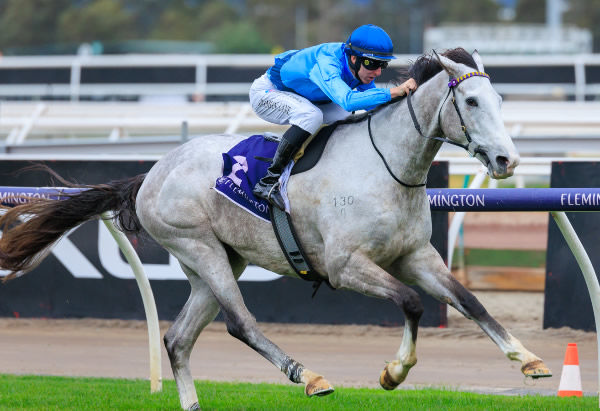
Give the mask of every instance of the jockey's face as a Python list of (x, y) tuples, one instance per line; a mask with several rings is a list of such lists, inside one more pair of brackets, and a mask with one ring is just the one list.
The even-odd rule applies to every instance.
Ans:
[[(368, 70), (365, 66), (361, 64), (358, 73), (359, 80), (364, 84), (370, 83), (376, 78), (380, 76), (382, 72), (382, 68), (380, 67), (374, 70)], [(356, 64), (357, 56), (352, 55), (350, 57), (352, 64)]]

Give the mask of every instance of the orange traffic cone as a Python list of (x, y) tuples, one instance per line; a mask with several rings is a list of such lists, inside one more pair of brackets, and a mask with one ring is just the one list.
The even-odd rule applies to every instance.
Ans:
[(583, 395), (582, 390), (580, 370), (577, 347), (577, 343), (569, 343), (566, 352), (558, 392), (558, 396), (561, 397), (575, 396), (580, 397)]

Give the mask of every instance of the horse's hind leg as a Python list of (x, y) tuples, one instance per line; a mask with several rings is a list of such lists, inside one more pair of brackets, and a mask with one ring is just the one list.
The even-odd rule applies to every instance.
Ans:
[(175, 321), (164, 336), (164, 342), (170, 361), (179, 394), (182, 409), (198, 409), (198, 399), (190, 369), (190, 355), (193, 347), (202, 329), (214, 319), (219, 311), (219, 306), (217, 301), (210, 289), (193, 271), (182, 265), (191, 285), (191, 293), (186, 303)]
[(429, 246), (402, 259), (402, 275), (407, 277), (407, 280), (414, 281), (425, 291), (439, 300), (453, 306), (466, 317), (475, 321), (499, 347), (509, 359), (521, 362), (521, 370), (525, 376), (536, 378), (551, 376), (551, 372), (541, 359), (526, 349), (519, 340), (513, 336), (491, 316), (473, 294), (461, 285), (452, 275), (446, 267), (440, 256), (430, 244)]
[(307, 369), (301, 364), (292, 359), (276, 345), (264, 336), (258, 328), (255, 319), (247, 309), (228, 260), (225, 248), (216, 238), (209, 242), (205, 239), (202, 241), (186, 238), (172, 241), (177, 241), (176, 246), (170, 246), (171, 252), (183, 263), (196, 273), (207, 284), (223, 312), (228, 332), (251, 347), (285, 373), (292, 382), (305, 384), (305, 393), (310, 396), (317, 395), (325, 395), (333, 392), (333, 387), (321, 376)]
[(403, 310), (405, 317), (405, 324), (402, 342), (394, 361), (388, 363), (380, 375), (379, 384), (385, 389), (390, 390), (394, 389), (405, 380), (409, 371), (417, 362), (416, 349), (416, 343), (419, 320), (423, 312), (423, 307), (419, 295), (387, 272), (362, 255), (354, 254), (347, 262), (345, 267), (336, 271), (336, 275), (330, 276), (330, 281), (334, 287), (354, 290), (363, 294), (390, 300)]

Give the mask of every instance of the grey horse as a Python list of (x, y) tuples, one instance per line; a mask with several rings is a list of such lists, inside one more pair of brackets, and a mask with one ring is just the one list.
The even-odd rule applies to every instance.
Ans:
[[(420, 85), (416, 93), (340, 123), (332, 134), (317, 165), (311, 169), (291, 177), (287, 189), (291, 205), (291, 216), (312, 267), (328, 279), (331, 286), (393, 301), (405, 314), (404, 334), (395, 359), (387, 364), (378, 379), (384, 389), (395, 389), (418, 361), (415, 353), (418, 323), (424, 309), (417, 293), (406, 285), (415, 285), (475, 321), (509, 359), (521, 362), (522, 373), (535, 378), (552, 375), (544, 363), (490, 316), (478, 300), (455, 279), (430, 243), (432, 228), (430, 210), (424, 184), (429, 167), (444, 141), (462, 146), (485, 165), (491, 178), (505, 178), (511, 176), (520, 159), (501, 119), (501, 99), (492, 86), (477, 53), (470, 54), (459, 48), (442, 54), (423, 55), (410, 68), (410, 74)], [(222, 170), (221, 154), (242, 140), (240, 135), (210, 135), (192, 140), (168, 153), (145, 175), (101, 185), (83, 186), (88, 189), (63, 201), (42, 200), (12, 208), (0, 220), (4, 234), (0, 242), (0, 267), (12, 271), (7, 280), (32, 270), (69, 229), (113, 209), (123, 231), (137, 231), (142, 227), (161, 245), (178, 259), (191, 285), (190, 297), (164, 338), (183, 409), (198, 409), (199, 405), (189, 365), (191, 350), (202, 329), (222, 310), (229, 333), (244, 342), (284, 372), (292, 382), (304, 384), (306, 395), (326, 395), (334, 389), (324, 377), (304, 367), (263, 335), (244, 303), (237, 281), (249, 262), (283, 275), (296, 276), (286, 260), (270, 224), (237, 207), (212, 189)], [(24, 224), (14, 224), (25, 215)]]

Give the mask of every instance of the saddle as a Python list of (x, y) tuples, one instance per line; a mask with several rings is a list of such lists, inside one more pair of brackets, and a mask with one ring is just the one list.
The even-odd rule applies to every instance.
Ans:
[[(339, 123), (334, 123), (332, 124), (323, 126), (314, 134), (309, 137), (302, 145), (298, 151), (293, 157), (294, 165), (291, 171), (290, 175), (295, 175), (310, 170), (317, 164), (321, 157), (327, 143), (331, 135)], [(263, 133), (263, 137), (267, 140), (279, 143), (281, 141), (281, 137), (272, 133)], [(260, 156), (255, 156), (255, 159), (269, 163), (272, 161), (272, 158), (268, 158)]]
[(322, 127), (314, 134), (305, 141), (300, 149), (294, 157), (295, 163), (290, 174), (293, 175), (298, 174), (309, 170), (315, 166), (321, 157), (327, 143), (331, 135), (339, 123), (334, 123)]

